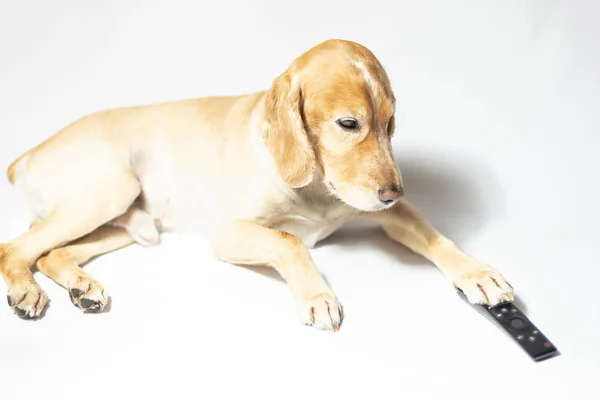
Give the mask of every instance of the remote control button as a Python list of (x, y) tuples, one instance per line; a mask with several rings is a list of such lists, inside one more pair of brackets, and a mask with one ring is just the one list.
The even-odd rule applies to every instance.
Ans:
[(517, 309), (516, 308), (512, 308), (511, 311), (513, 313), (517, 313)]
[(514, 317), (510, 320), (510, 324), (512, 328), (517, 329), (521, 329), (525, 327), (525, 325), (526, 325), (524, 320), (518, 317)]
[(503, 314), (502, 313), (498, 313), (496, 316), (498, 317), (496, 318), (502, 318), (503, 316)]
[(526, 335), (521, 334), (517, 336), (517, 340), (523, 340), (525, 336)]
[(552, 346), (550, 342), (547, 341), (544, 343), (544, 347), (548, 348), (552, 347)]
[(506, 313), (508, 313), (508, 309), (507, 308), (503, 308), (502, 307), (501, 312), (505, 314)]
[(536, 330), (535, 330), (531, 333), (534, 335), (538, 335), (540, 333)]
[(533, 336), (531, 336), (527, 339), (531, 342), (532, 342), (536, 340), (537, 339)]

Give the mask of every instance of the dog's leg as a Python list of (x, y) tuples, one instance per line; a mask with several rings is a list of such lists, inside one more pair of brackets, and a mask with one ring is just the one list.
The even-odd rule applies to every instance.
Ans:
[(127, 246), (135, 242), (131, 235), (123, 228), (105, 225), (82, 238), (75, 241), (64, 247), (55, 249), (51, 251), (37, 261), (37, 269), (61, 286), (68, 290), (73, 303), (83, 311), (101, 311), (105, 307), (108, 297), (102, 285), (91, 276), (82, 270), (80, 266), (95, 256), (108, 253)]
[(435, 264), (456, 287), (461, 289), (466, 295), (470, 302), (475, 303), (493, 305), (506, 300), (512, 301), (514, 297), (512, 288), (498, 271), (467, 254), (463, 251), (452, 241), (438, 232), (416, 208), (406, 201), (402, 201), (390, 209), (380, 212), (361, 214), (360, 218), (378, 223), (391, 239), (404, 245), (416, 253), (423, 256)]
[(51, 250), (87, 235), (100, 226), (125, 213), (140, 193), (140, 184), (130, 172), (104, 169), (100, 171), (101, 175), (86, 176), (87, 181), (73, 181), (61, 188), (62, 195), (50, 207), (52, 211), (33, 226), (30, 230), (8, 243), (0, 246), (0, 273), (8, 286), (8, 302), (19, 316), (25, 318), (35, 318), (40, 316), (48, 301), (47, 296), (35, 281), (30, 268), (40, 257)]
[(329, 287), (315, 265), (306, 246), (298, 237), (282, 231), (267, 228), (252, 222), (242, 221), (237, 221), (219, 228), (211, 238), (211, 245), (214, 255), (218, 260), (234, 264), (239, 264), (251, 266), (266, 265), (273, 267), (287, 283), (296, 301), (298, 311), (302, 322), (319, 329), (338, 331), (342, 317), (342, 309), (335, 295)]

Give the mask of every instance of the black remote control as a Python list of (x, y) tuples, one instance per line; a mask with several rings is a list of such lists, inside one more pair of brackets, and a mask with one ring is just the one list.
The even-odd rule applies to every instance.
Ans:
[(548, 359), (559, 354), (557, 349), (547, 338), (529, 319), (520, 309), (511, 302), (506, 302), (491, 306), (470, 303), (464, 293), (459, 288), (458, 293), (461, 298), (514, 339), (529, 356), (536, 362)]

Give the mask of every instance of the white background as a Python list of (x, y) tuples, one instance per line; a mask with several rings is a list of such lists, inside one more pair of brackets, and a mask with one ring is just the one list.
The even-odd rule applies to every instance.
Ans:
[[(459, 299), (438, 270), (370, 227), (348, 227), (313, 251), (315, 260), (345, 307), (346, 318), (340, 332), (333, 334), (299, 325), (288, 288), (274, 274), (213, 262), (203, 238), (166, 235), (161, 246), (149, 249), (133, 246), (90, 262), (86, 269), (103, 283), (112, 297), (110, 313), (85, 315), (71, 305), (66, 291), (39, 274), (35, 275), (52, 300), (44, 319), (36, 322), (18, 320), (6, 304), (0, 307), (0, 393), (1, 399), (66, 398), (170, 398), (345, 399), (355, 395), (362, 399), (484, 399), (527, 398), (598, 399), (600, 349), (598, 237), (600, 164), (600, 106), (599, 3), (592, 1), (376, 1), (217, 1), (2, 1), (0, 10), (0, 164), (4, 168), (19, 155), (78, 117), (100, 109), (217, 94), (239, 94), (267, 88), (297, 55), (329, 37), (355, 40), (369, 47), (387, 68), (398, 99), (396, 153), (406, 181), (407, 196), (445, 233), (468, 252), (498, 268), (514, 286), (523, 309), (562, 351), (560, 357), (534, 364), (515, 343)], [(27, 228), (26, 211), (5, 178), (0, 181), (0, 241), (9, 241)]]

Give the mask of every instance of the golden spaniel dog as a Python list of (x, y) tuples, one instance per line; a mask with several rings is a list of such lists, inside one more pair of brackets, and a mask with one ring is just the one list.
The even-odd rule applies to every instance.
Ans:
[(436, 231), (420, 213), (404, 199), (401, 176), (392, 154), (391, 139), (394, 132), (395, 98), (386, 72), (372, 52), (360, 44), (343, 40), (328, 40), (300, 55), (267, 91), (237, 96), (210, 97), (107, 110), (88, 115), (72, 123), (17, 159), (8, 169), (8, 179), (22, 193), (33, 217), (29, 231), (0, 246), (0, 272), (8, 286), (8, 304), (22, 318), (38, 318), (48, 303), (48, 297), (33, 278), (32, 266), (69, 291), (73, 304), (85, 311), (102, 311), (108, 297), (102, 285), (79, 266), (91, 258), (136, 243), (146, 246), (158, 244), (160, 232), (196, 231), (208, 237), (216, 260), (243, 265), (270, 265), (285, 279), (295, 300), (302, 322), (318, 329), (337, 331), (342, 320), (342, 307), (311, 258), (309, 249), (353, 218), (377, 222), (389, 237), (430, 260), (473, 303), (493, 304), (513, 299), (513, 289), (498, 271), (462, 251), (456, 244)]

